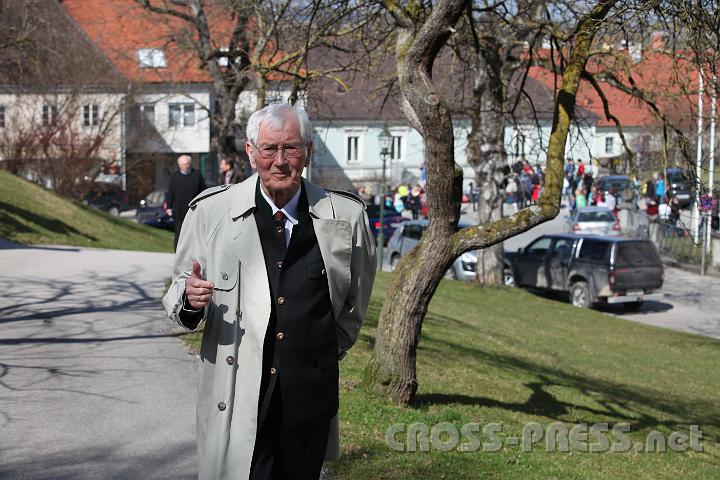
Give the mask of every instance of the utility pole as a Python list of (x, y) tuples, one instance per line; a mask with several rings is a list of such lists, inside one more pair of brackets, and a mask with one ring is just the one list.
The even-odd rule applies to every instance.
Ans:
[[(708, 194), (713, 197), (713, 201), (718, 201), (714, 197), (713, 186), (714, 188), (714, 165), (715, 143), (715, 125), (716, 107), (717, 85), (717, 78), (715, 73), (713, 73), (711, 87), (711, 102), (710, 125), (709, 154), (708, 179)], [(711, 243), (712, 223), (710, 216), (706, 224), (706, 232), (704, 249), (710, 247)]]
[(379, 146), (380, 144), (380, 152), (382, 159), (382, 182), (380, 188), (379, 231), (378, 229), (377, 246), (377, 250), (379, 251), (378, 260), (378, 270), (382, 271), (383, 267), (383, 258), (385, 244), (384, 233), (384, 213), (386, 186), (386, 166), (387, 158), (390, 154), (390, 146), (392, 142), (392, 137), (386, 125), (384, 125), (383, 129), (378, 136)]
[(697, 245), (700, 241), (699, 234), (700, 221), (699, 214), (699, 202), (701, 182), (702, 146), (703, 112), (703, 95), (704, 91), (703, 74), (702, 66), (699, 70), (698, 83), (698, 108), (697, 131), (696, 176), (695, 197), (692, 209), (691, 225), (693, 240)]

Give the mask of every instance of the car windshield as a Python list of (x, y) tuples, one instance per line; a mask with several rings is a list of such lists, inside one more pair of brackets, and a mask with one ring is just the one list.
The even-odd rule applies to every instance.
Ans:
[(615, 260), (615, 266), (618, 268), (628, 268), (651, 265), (660, 265), (661, 261), (657, 252), (654, 247), (650, 242), (642, 241), (634, 241), (630, 242), (622, 242), (617, 245)]
[(667, 179), (670, 183), (679, 183), (688, 182), (688, 180), (683, 171), (675, 171), (673, 172), (668, 172)]
[(165, 193), (161, 191), (155, 191), (148, 194), (145, 198), (146, 204), (155, 206), (160, 205), (164, 202)]
[[(367, 208), (367, 213), (368, 217), (373, 218), (379, 218), (380, 214), (380, 207), (377, 205), (368, 205)], [(386, 207), (384, 209), (384, 216), (394, 216), (401, 215), (394, 208)]]
[(607, 211), (593, 211), (589, 212), (579, 212), (577, 218), (576, 222), (614, 222), (615, 218), (611, 212)]
[(607, 191), (608, 190), (624, 190), (628, 183), (628, 178), (608, 178), (602, 181), (602, 189)]

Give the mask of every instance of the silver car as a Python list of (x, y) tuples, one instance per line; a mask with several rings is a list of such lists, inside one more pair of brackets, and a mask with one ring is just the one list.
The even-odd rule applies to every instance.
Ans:
[(588, 207), (577, 209), (568, 217), (565, 228), (565, 232), (574, 234), (587, 235), (618, 236), (621, 234), (619, 222), (612, 212), (608, 208), (602, 207)]
[[(412, 250), (418, 243), (428, 224), (428, 220), (412, 220), (399, 224), (389, 241), (387, 248), (391, 270), (394, 271), (401, 258)], [(472, 281), (475, 277), (475, 272), (477, 261), (477, 255), (475, 251), (464, 253), (455, 260), (445, 276), (449, 278), (467, 281)], [(460, 229), (470, 226), (466, 224), (461, 224), (457, 227)]]

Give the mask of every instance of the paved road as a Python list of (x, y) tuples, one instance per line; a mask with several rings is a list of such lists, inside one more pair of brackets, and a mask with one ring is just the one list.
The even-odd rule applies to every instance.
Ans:
[(0, 281), (3, 287), (0, 305), (0, 478), (16, 480), (81, 480), (194, 479), (196, 475), (195, 420), (196, 371), (192, 358), (171, 332), (173, 325), (164, 316), (159, 299), (172, 262), (172, 255), (104, 250), (65, 248), (8, 248), (0, 244)]

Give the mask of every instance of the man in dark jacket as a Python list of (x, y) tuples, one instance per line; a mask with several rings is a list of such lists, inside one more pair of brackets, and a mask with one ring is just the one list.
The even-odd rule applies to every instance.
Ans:
[(235, 167), (235, 163), (231, 158), (222, 157), (220, 160), (220, 173), (218, 179), (218, 185), (233, 184), (238, 183), (244, 179), (237, 171)]
[(181, 155), (177, 161), (179, 170), (172, 173), (170, 180), (167, 205), (169, 206), (167, 213), (175, 218), (175, 239), (174, 244), (176, 249), (183, 221), (189, 208), (190, 201), (201, 192), (206, 189), (206, 185), (202, 175), (200, 172), (192, 168), (190, 155)]

